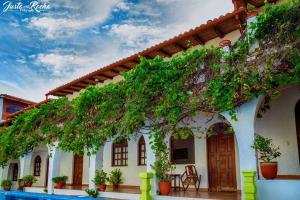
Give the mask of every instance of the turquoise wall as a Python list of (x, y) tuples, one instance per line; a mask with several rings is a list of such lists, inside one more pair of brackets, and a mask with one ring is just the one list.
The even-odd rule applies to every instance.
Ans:
[(260, 200), (299, 200), (300, 198), (300, 180), (257, 180), (257, 199)]
[(2, 120), (3, 106), (3, 98), (0, 98), (0, 123)]

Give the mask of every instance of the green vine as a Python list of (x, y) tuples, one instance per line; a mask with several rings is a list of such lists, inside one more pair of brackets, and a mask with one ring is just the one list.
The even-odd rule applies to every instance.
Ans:
[[(59, 139), (59, 148), (65, 151), (73, 151), (78, 154), (83, 154), (84, 150), (88, 150), (88, 154), (95, 153), (108, 140), (114, 138), (130, 139), (144, 128), (150, 129), (152, 137), (163, 138), (158, 136), (162, 134), (169, 134), (184, 137), (193, 132), (185, 119), (194, 116), (199, 111), (217, 114), (224, 111), (229, 111), (232, 118), (236, 120), (235, 108), (257, 96), (262, 95), (270, 98), (279, 94), (278, 90), (281, 86), (300, 83), (300, 55), (299, 51), (300, 19), (300, 2), (296, 0), (277, 6), (267, 6), (266, 11), (257, 17), (257, 22), (250, 25), (249, 30), (245, 37), (237, 42), (230, 52), (214, 47), (196, 49), (187, 51), (175, 56), (171, 60), (166, 60), (158, 56), (152, 60), (141, 57), (141, 62), (137, 67), (128, 72), (123, 74), (124, 80), (117, 83), (106, 85), (102, 87), (89, 87), (73, 100), (62, 98), (55, 100), (17, 116), (10, 127), (4, 127), (0, 129), (0, 164), (5, 165), (9, 159), (15, 159), (26, 154), (35, 147), (50, 144)], [(156, 156), (165, 157), (157, 152)], [(157, 145), (152, 145), (154, 149)]]

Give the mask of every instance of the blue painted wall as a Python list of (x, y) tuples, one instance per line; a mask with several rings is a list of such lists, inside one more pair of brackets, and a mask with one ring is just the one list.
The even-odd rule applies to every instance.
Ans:
[(2, 121), (3, 105), (3, 98), (0, 98), (0, 121)]
[(300, 200), (300, 180), (257, 180), (257, 199), (260, 200)]

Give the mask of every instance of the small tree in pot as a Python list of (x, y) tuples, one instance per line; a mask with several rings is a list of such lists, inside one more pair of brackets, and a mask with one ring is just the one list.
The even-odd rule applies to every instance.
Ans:
[(102, 170), (98, 171), (100, 170), (96, 170), (95, 179), (94, 177), (93, 181), (97, 187), (98, 190), (101, 191), (105, 191), (106, 189), (106, 182), (108, 181), (107, 174), (108, 173), (106, 173)]
[(261, 172), (263, 177), (267, 179), (273, 179), (277, 176), (278, 164), (277, 162), (271, 161), (273, 160), (280, 156), (281, 154), (279, 151), (279, 146), (275, 147), (273, 143), (272, 144), (272, 139), (266, 138), (256, 133), (255, 138), (253, 144), (251, 147), (253, 148), (258, 152), (259, 156), (259, 160), (261, 160), (260, 165)]
[(37, 180), (34, 176), (30, 175), (27, 175), (23, 177), (22, 180), (24, 182), (24, 186), (27, 187), (31, 187), (33, 183), (37, 182)]
[(119, 187), (119, 185), (123, 183), (122, 173), (120, 169), (116, 168), (117, 169), (112, 170), (110, 173), (109, 179), (108, 180), (111, 185), (112, 183), (113, 189), (113, 190), (117, 190)]
[(171, 183), (170, 176), (167, 174), (174, 169), (175, 169), (175, 166), (171, 164), (169, 157), (169, 153), (165, 139), (165, 135), (162, 131), (158, 130), (157, 130), (156, 134), (150, 135), (150, 139), (152, 140), (151, 145), (152, 143), (151, 148), (152, 148), (155, 154), (156, 160), (152, 166), (151, 166), (155, 172), (155, 174), (159, 182), (159, 190), (161, 195), (167, 195), (170, 193), (171, 189)]
[(68, 179), (68, 177), (66, 176), (56, 176), (58, 177), (53, 177), (52, 180), (54, 184), (54, 188), (59, 189), (63, 189), (65, 187), (66, 183), (66, 182)]
[(9, 191), (10, 190), (12, 185), (12, 181), (8, 180), (2, 180), (1, 182), (1, 186), (3, 189), (4, 190)]

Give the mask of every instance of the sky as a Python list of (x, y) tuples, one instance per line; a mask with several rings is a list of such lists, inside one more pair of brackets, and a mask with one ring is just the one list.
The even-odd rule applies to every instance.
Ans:
[[(231, 0), (35, 0), (40, 5), (45, 5), (45, 7), (36, 7), (32, 10), (26, 9), (26, 5), (30, 5), (31, 0), (0, 0), (0, 94), (8, 94), (38, 102), (45, 99), (45, 95), (48, 91), (120, 59), (142, 50), (177, 35), (203, 23), (232, 11), (233, 7)], [(17, 6), (6, 10), (8, 4)], [(23, 5), (22, 9), (18, 9), (18, 3)]]

